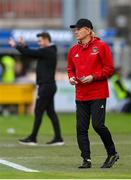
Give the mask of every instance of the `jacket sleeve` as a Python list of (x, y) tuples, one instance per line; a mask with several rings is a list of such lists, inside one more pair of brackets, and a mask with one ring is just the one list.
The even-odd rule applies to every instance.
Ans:
[(71, 49), (68, 54), (67, 61), (67, 67), (68, 77), (71, 78), (72, 77), (76, 77), (75, 68), (74, 64), (72, 60), (72, 54)]
[(112, 56), (111, 51), (108, 45), (104, 43), (100, 48), (99, 50), (100, 56), (100, 62), (102, 65), (102, 69), (99, 71), (95, 72), (92, 74), (94, 78), (94, 80), (103, 80), (107, 79), (111, 76), (113, 75), (114, 71), (114, 67), (113, 60)]
[(30, 56), (36, 58), (43, 57), (44, 55), (44, 49), (31, 49), (26, 46), (17, 45), (16, 48), (18, 51), (24, 55)]

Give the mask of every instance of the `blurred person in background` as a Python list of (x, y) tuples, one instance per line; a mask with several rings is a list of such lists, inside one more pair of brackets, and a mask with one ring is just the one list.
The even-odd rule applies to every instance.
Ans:
[[(4, 86), (4, 83), (14, 83), (15, 81), (15, 68), (16, 62), (14, 58), (12, 56), (8, 55), (5, 55), (1, 57), (0, 62), (0, 82), (3, 83)], [(10, 114), (14, 109), (13, 105), (9, 105), (7, 104), (5, 105), (1, 105), (0, 108), (0, 114), (6, 116)]]
[(12, 56), (6, 55), (4, 55), (1, 59), (1, 63), (3, 66), (4, 67), (3, 70), (1, 81), (4, 83), (13, 83), (15, 80), (15, 60)]
[[(0, 84), (3, 76), (4, 67), (0, 59)], [(3, 108), (0, 104), (0, 114), (2, 114)]]
[(75, 36), (78, 42), (77, 44), (72, 47), (69, 51), (68, 56), (68, 63), (67, 68), (69, 79), (70, 85), (75, 85), (76, 91), (76, 103), (77, 135), (77, 139), (79, 147), (83, 160), (82, 165), (78, 168), (91, 168), (91, 160), (90, 143), (88, 135), (88, 131), (90, 122), (90, 116), (92, 119), (92, 125), (94, 129), (100, 137), (104, 145), (107, 152), (107, 157), (101, 168), (108, 168), (112, 167), (115, 162), (119, 159), (119, 155), (116, 151), (114, 143), (109, 130), (105, 125), (106, 105), (106, 98), (109, 96), (107, 79), (114, 73), (114, 69), (111, 52), (107, 44), (100, 40), (99, 38), (95, 37), (93, 30), (93, 26), (90, 20), (86, 19), (79, 19), (76, 24), (70, 26), (74, 31)]
[(120, 106), (120, 112), (129, 113), (131, 113), (131, 93), (127, 88), (122, 80), (122, 74), (121, 70), (122, 71), (121, 67), (119, 67), (115, 69), (115, 73), (111, 77), (112, 88), (116, 98), (117, 98), (118, 102)]
[(4, 67), (3, 63), (2, 63), (0, 59), (0, 82), (1, 82), (3, 77)]
[(29, 56), (37, 59), (37, 65), (36, 69), (37, 79), (38, 91), (35, 108), (35, 116), (34, 125), (31, 133), (28, 137), (24, 139), (20, 139), (19, 142), (22, 144), (32, 145), (36, 145), (37, 143), (37, 137), (38, 133), (42, 120), (43, 115), (46, 111), (52, 123), (52, 124), (54, 131), (54, 138), (50, 141), (46, 143), (49, 145), (63, 145), (64, 143), (61, 133), (59, 121), (58, 117), (55, 111), (54, 104), (54, 96), (56, 92), (57, 89), (55, 79), (55, 75), (57, 60), (57, 49), (55, 45), (51, 42), (51, 38), (50, 34), (46, 32), (42, 32), (42, 33), (37, 34), (39, 48), (37, 49), (31, 49), (26, 46), (23, 38), (20, 38), (18, 44), (12, 39), (9, 40), (9, 44), (13, 47), (15, 48), (21, 53), (26, 56)]

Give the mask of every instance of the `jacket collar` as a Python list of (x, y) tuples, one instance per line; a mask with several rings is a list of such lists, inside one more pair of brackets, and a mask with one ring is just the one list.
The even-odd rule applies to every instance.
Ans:
[(100, 38), (96, 37), (92, 37), (90, 41), (88, 43), (84, 44), (83, 45), (81, 41), (78, 41), (78, 45), (79, 45), (85, 49), (86, 48), (91, 44), (93, 44), (96, 40), (100, 40)]

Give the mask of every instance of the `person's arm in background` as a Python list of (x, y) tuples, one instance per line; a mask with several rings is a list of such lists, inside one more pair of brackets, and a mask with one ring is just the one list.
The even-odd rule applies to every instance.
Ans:
[(18, 45), (14, 39), (10, 39), (9, 41), (9, 45), (14, 48), (15, 48), (21, 53), (24, 55), (30, 56), (36, 58), (43, 57), (44, 55), (44, 51), (46, 51), (46, 47), (44, 50), (44, 48), (40, 49), (31, 49), (26, 47), (28, 46), (24, 46), (19, 43)]
[(92, 74), (93, 76), (93, 80), (95, 81), (99, 80), (103, 80), (108, 79), (112, 74), (113, 76), (114, 71), (114, 67), (113, 60), (110, 48), (109, 47), (107, 44), (103, 43), (103, 45), (99, 48), (100, 58), (102, 66), (102, 70), (96, 72)]
[(28, 48), (28, 47), (23, 37), (21, 36), (18, 40), (19, 45), (23, 46), (24, 47)]

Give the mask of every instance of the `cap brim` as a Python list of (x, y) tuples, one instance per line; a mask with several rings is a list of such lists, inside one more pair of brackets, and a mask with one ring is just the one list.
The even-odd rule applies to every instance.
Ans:
[(39, 33), (35, 36), (38, 37), (42, 35), (42, 33)]
[(76, 25), (70, 25), (70, 28), (76, 28)]

